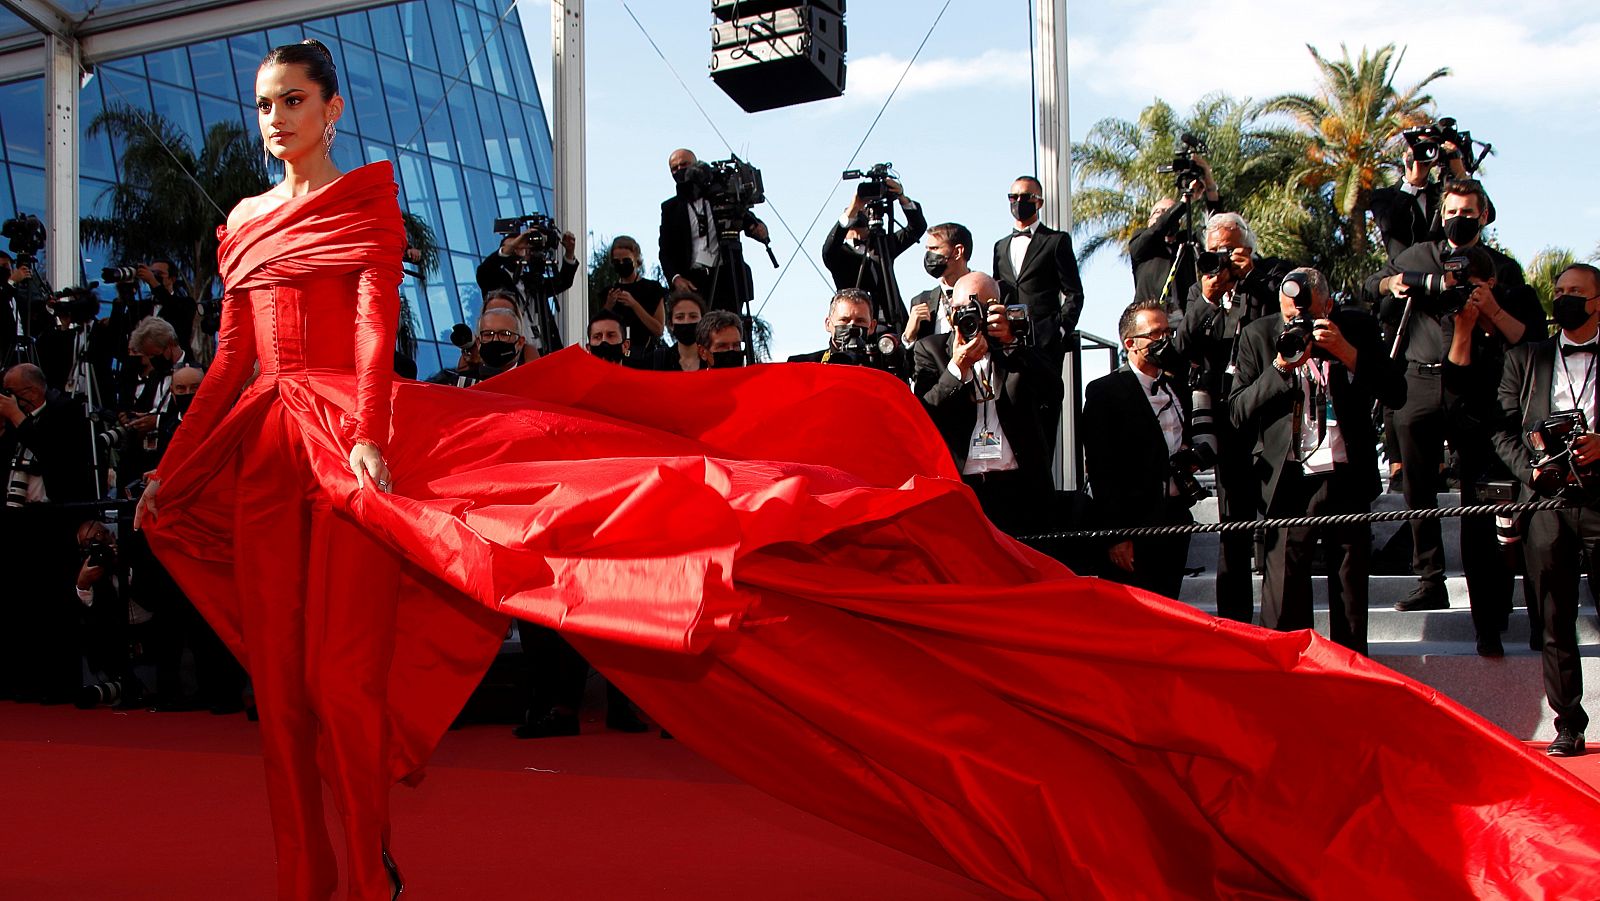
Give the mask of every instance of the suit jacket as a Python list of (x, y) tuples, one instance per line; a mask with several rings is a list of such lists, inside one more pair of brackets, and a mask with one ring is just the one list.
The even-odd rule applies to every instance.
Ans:
[[(864, 248), (845, 244), (846, 229), (836, 220), (826, 236), (822, 250), (822, 262), (832, 276), (836, 289), (859, 287), (871, 294), (878, 320), (890, 325), (896, 332), (902, 332), (910, 316), (903, 301), (896, 304), (890, 303), (877, 263), (869, 263), (863, 268), (866, 252)], [(906, 223), (887, 236), (890, 254), (887, 264), (891, 270), (895, 259), (918, 242), (927, 229), (927, 222), (919, 204), (912, 203), (905, 211)]]
[[(104, 484), (99, 474), (91, 471), (90, 438), (83, 407), (75, 400), (51, 389), (44, 408), (25, 417), (21, 424), (13, 427), (7, 422), (5, 428), (17, 444), (31, 450), (37, 462), (48, 498), (54, 503), (91, 501), (98, 496), (97, 486)], [(11, 461), (9, 456), (0, 463), (9, 476)]]
[[(1220, 415), (1232, 390), (1232, 380), (1226, 373), (1233, 362), (1236, 339), (1227, 311), (1205, 298), (1197, 283), (1190, 288), (1183, 318), (1172, 339), (1173, 346), (1185, 361), (1198, 369), (1199, 385), (1211, 393)], [(1235, 302), (1243, 305), (1239, 329), (1258, 319), (1278, 312), (1277, 280), (1263, 272), (1259, 267), (1235, 288)]]
[(1024, 304), (1029, 307), (1038, 344), (1042, 348), (1059, 349), (1064, 338), (1076, 330), (1083, 306), (1084, 292), (1069, 235), (1040, 224), (1030, 241), (1019, 272), (1012, 269), (1009, 250), (1013, 236), (1008, 235), (995, 243), (993, 275), (1002, 286), (1002, 296), (1007, 304)]
[[(1511, 349), (1505, 358), (1498, 394), (1499, 417), (1492, 434), (1497, 454), (1522, 485), (1523, 498), (1532, 498), (1531, 463), (1538, 455), (1527, 442), (1527, 431), (1535, 424), (1548, 417), (1552, 411), (1550, 399), (1559, 343), (1559, 337), (1525, 343)], [(1589, 496), (1577, 499), (1591, 505), (1600, 500), (1600, 492), (1591, 492)], [(1596, 423), (1590, 422), (1591, 431), (1600, 428)]]
[[(1388, 261), (1392, 261), (1411, 246), (1432, 239), (1436, 226), (1441, 187), (1437, 181), (1430, 181), (1417, 195), (1409, 194), (1397, 186), (1374, 189), (1370, 199), (1370, 210), (1384, 242)], [(1419, 195), (1424, 203), (1419, 205)]]
[[(1079, 422), (1088, 479), (1099, 521), (1107, 528), (1135, 527), (1152, 524), (1150, 514), (1163, 510), (1169, 482), (1169, 457), (1165, 438), (1146, 392), (1132, 369), (1126, 366), (1091, 382), (1085, 388), (1084, 403)], [(1175, 385), (1173, 393), (1179, 400), (1181, 421), (1188, 426), (1187, 393)]]
[(823, 358), (827, 353), (829, 349), (825, 348), (821, 350), (809, 353), (793, 355), (787, 358), (787, 362), (793, 362), (802, 363), (807, 362), (814, 363), (818, 363), (822, 362)]
[[(519, 289), (518, 278), (521, 273), (521, 266), (515, 257), (502, 257), (495, 249), (480, 264), (476, 272), (476, 279), (482, 292), (499, 289), (515, 291)], [(546, 296), (561, 294), (570, 288), (574, 283), (579, 263), (575, 260), (569, 263), (563, 259), (561, 266), (553, 277), (545, 284)], [(522, 293), (532, 302), (540, 302), (544, 297), (536, 297), (532, 277), (538, 273), (530, 273), (523, 278)]]
[(930, 312), (930, 320), (920, 323), (913, 340), (920, 340), (934, 334), (934, 322), (940, 315), (940, 308), (943, 301), (942, 289), (937, 286), (915, 295), (909, 303), (909, 307), (914, 307), (921, 302), (927, 304)]
[[(1050, 467), (1045, 427), (1040, 417), (1041, 406), (1060, 405), (1064, 391), (1060, 377), (1037, 349), (1019, 344), (1004, 352), (992, 347), (989, 355), (995, 368), (994, 382), (999, 423), (1014, 453), (1020, 469), (1048, 479)], [(958, 469), (965, 465), (977, 416), (977, 405), (970, 387), (950, 374), (949, 369), (956, 334), (925, 337), (912, 346), (914, 390), (946, 442)]]
[[(1303, 366), (1294, 377), (1285, 377), (1271, 365), (1276, 356), (1275, 343), (1286, 327), (1281, 315), (1257, 320), (1241, 331), (1237, 376), (1229, 410), (1233, 426), (1255, 437), (1256, 468), (1263, 489), (1262, 500), (1269, 511), (1282, 474), (1291, 459), (1294, 411), (1303, 378), (1309, 378)], [(1403, 403), (1403, 383), (1383, 349), (1376, 320), (1359, 309), (1343, 308), (1329, 316), (1357, 351), (1354, 373), (1335, 360), (1329, 366), (1329, 393), (1348, 457), (1344, 468), (1355, 475), (1369, 502), (1379, 494), (1377, 440), (1373, 422), (1373, 406), (1376, 398), (1396, 408)]]
[[(694, 264), (693, 233), (691, 227), (688, 201), (679, 194), (662, 202), (659, 233), (658, 258), (669, 289), (673, 279), (680, 275), (690, 279)], [(760, 222), (753, 214), (747, 214), (743, 225), (746, 231)], [(703, 290), (709, 290), (709, 286), (697, 286)], [(747, 281), (749, 269), (747, 264), (745, 268)]]

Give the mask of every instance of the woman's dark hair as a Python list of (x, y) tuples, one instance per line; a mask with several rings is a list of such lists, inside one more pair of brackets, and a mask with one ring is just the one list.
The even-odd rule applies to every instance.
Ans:
[(269, 65), (299, 65), (304, 67), (309, 78), (321, 88), (322, 99), (326, 101), (338, 93), (338, 80), (336, 67), (331, 52), (324, 44), (314, 39), (307, 39), (297, 44), (287, 44), (274, 48), (264, 57), (259, 68), (263, 68)]

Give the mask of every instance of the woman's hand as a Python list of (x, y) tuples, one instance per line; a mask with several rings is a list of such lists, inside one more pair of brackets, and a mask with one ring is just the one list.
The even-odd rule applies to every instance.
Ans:
[(155, 499), (160, 482), (155, 479), (148, 479), (144, 491), (141, 495), (137, 504), (132, 527), (136, 530), (142, 530), (147, 522), (153, 522), (157, 514)]
[(356, 476), (358, 487), (365, 487), (369, 479), (381, 491), (387, 493), (391, 488), (391, 475), (388, 467), (376, 445), (366, 441), (356, 442), (350, 453), (349, 463)]

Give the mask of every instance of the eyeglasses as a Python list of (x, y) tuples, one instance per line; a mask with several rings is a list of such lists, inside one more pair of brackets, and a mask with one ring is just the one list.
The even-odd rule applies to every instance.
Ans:
[(479, 337), (481, 341), (493, 341), (497, 340), (508, 341), (515, 341), (519, 336), (518, 332), (511, 330), (487, 330), (479, 332)]
[(1144, 333), (1139, 333), (1128, 336), (1130, 339), (1137, 338), (1146, 338), (1153, 341), (1171, 337), (1175, 333), (1175, 329), (1169, 328), (1159, 329)]
[(1006, 196), (1009, 201), (1016, 201), (1026, 199), (1040, 199), (1039, 195), (1031, 193), (1025, 193), (1021, 194), (1013, 193), (1008, 193)]

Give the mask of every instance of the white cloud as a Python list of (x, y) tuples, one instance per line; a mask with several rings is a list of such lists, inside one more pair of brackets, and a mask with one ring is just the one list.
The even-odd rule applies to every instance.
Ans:
[[(993, 49), (972, 57), (919, 58), (900, 85), (896, 100), (915, 94), (980, 86), (993, 87), (1027, 85), (1031, 79), (1027, 52)], [(885, 99), (906, 70), (907, 58), (886, 54), (848, 58), (844, 100), (854, 104), (879, 104)]]

